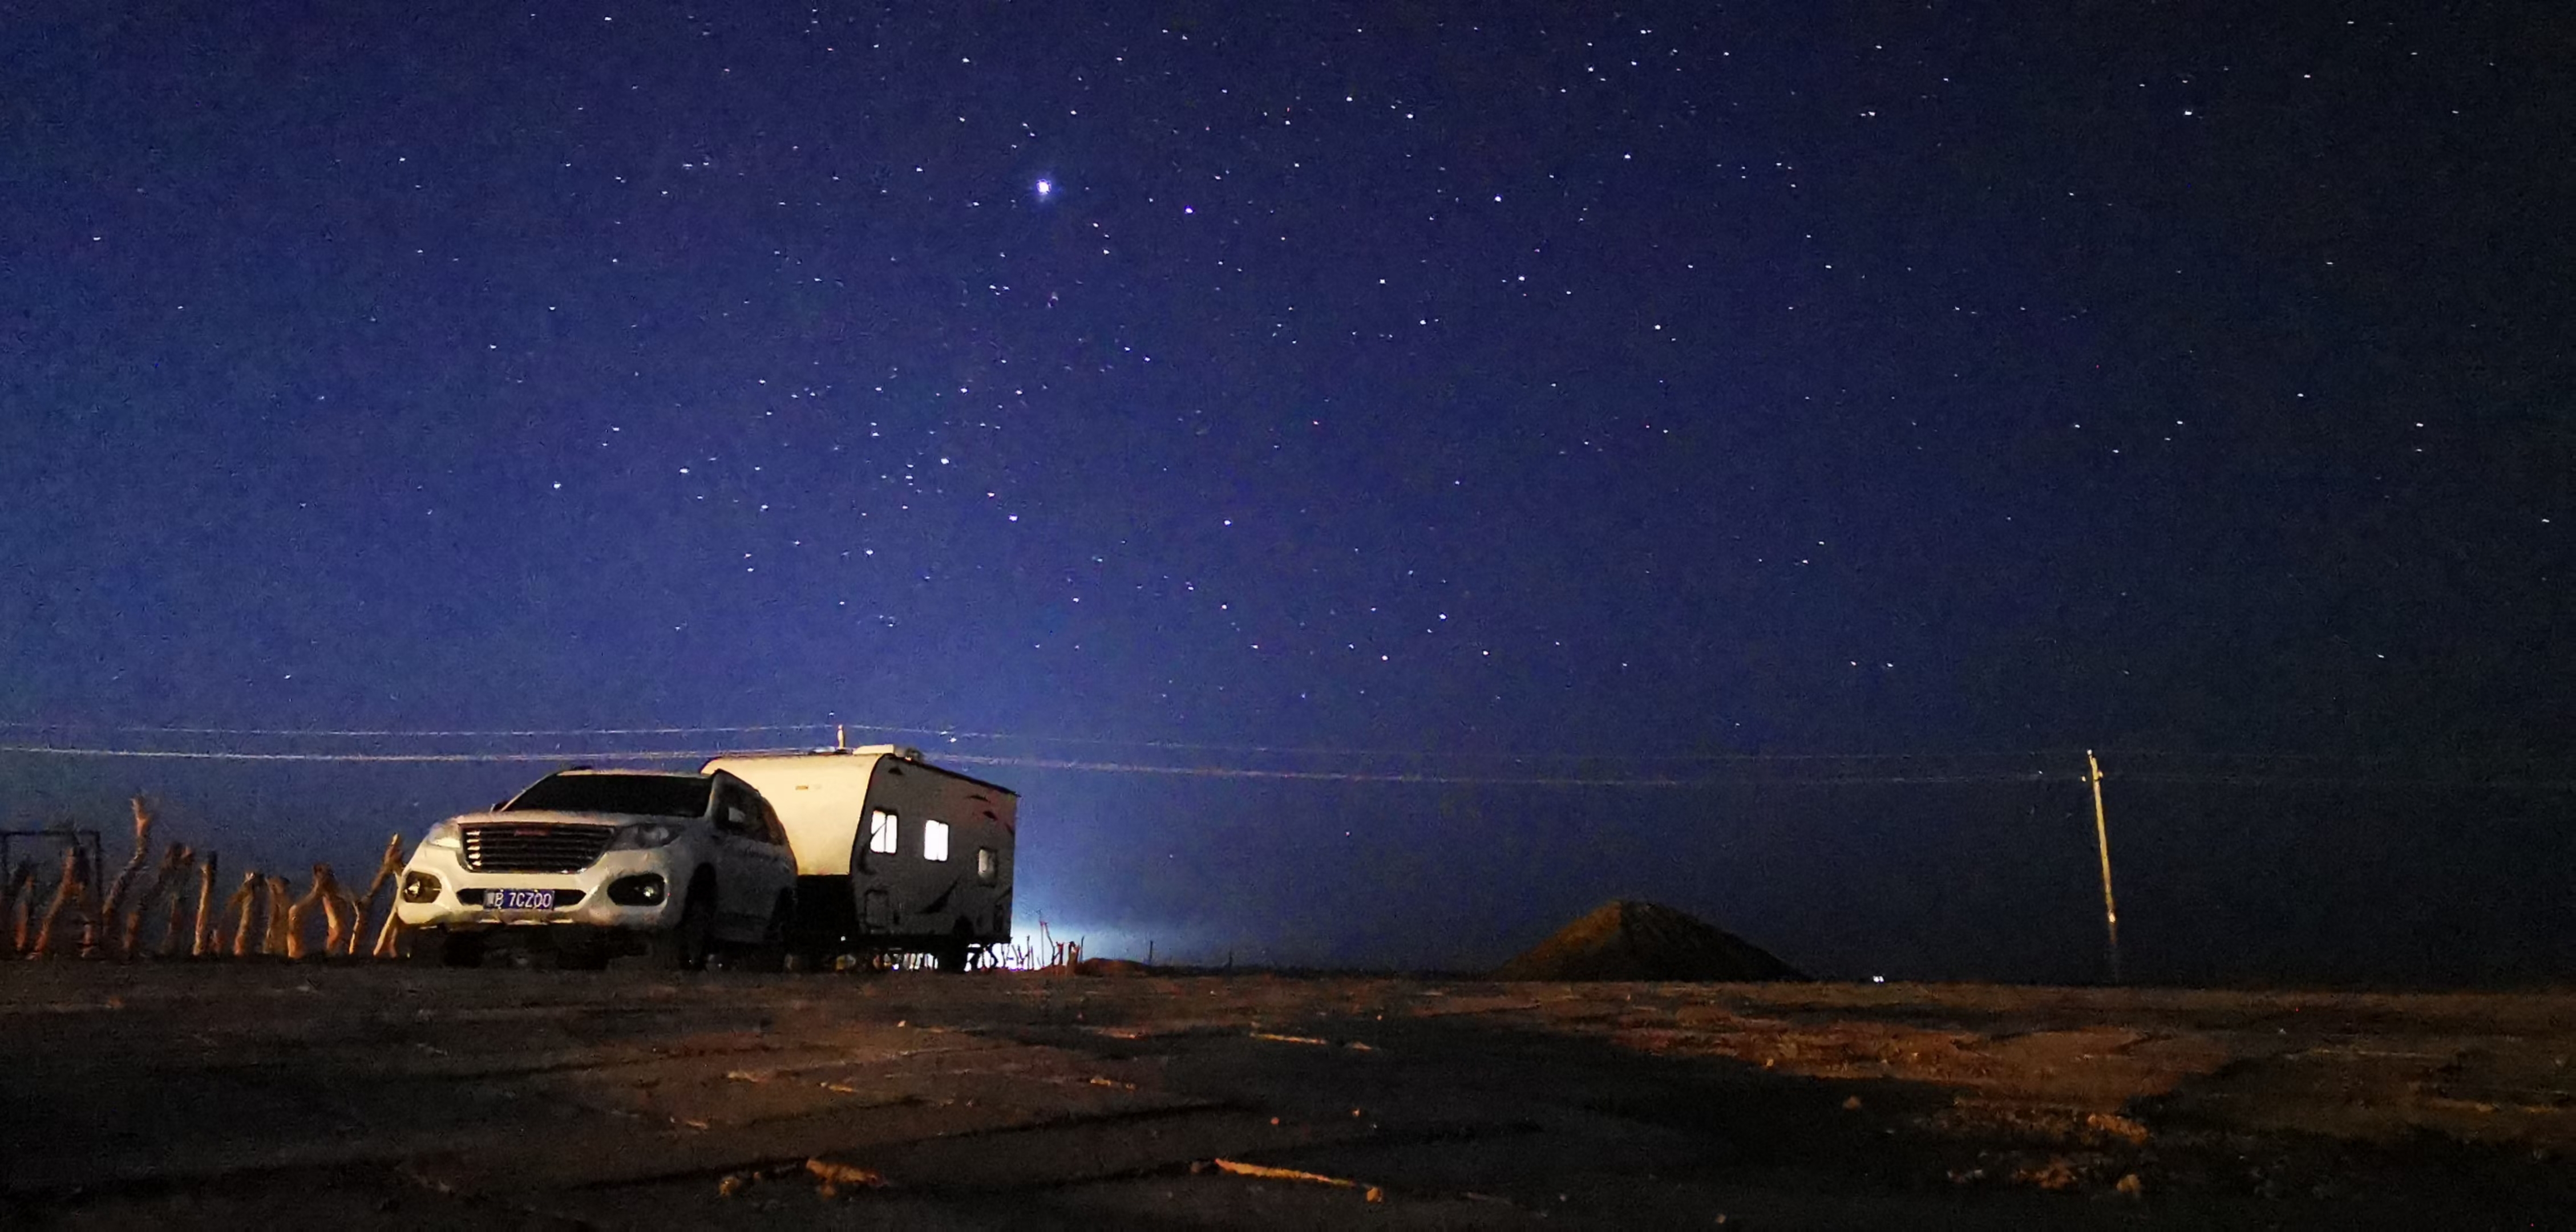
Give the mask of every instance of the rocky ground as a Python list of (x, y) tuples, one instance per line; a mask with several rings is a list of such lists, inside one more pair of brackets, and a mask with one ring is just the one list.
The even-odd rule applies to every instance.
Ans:
[(421, 970), (378, 965), (114, 965), (66, 962), (0, 965), (0, 1226), (669, 1227), (1655, 1226), (1802, 1227), (2576, 1227), (2576, 995), (2313, 994), (1886, 985), (1503, 984), (1379, 978), (747, 975)]

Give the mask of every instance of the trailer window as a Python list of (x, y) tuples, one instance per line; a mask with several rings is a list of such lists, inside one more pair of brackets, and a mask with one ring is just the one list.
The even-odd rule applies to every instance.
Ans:
[(979, 883), (988, 886), (996, 884), (998, 877), (998, 856), (995, 849), (988, 847), (979, 847), (977, 851), (976, 864), (976, 876)]
[(948, 824), (934, 820), (925, 820), (923, 832), (923, 857), (926, 861), (943, 862), (949, 858)]
[(869, 850), (874, 853), (892, 854), (897, 851), (897, 838), (898, 822), (895, 814), (885, 810), (876, 810), (871, 813)]

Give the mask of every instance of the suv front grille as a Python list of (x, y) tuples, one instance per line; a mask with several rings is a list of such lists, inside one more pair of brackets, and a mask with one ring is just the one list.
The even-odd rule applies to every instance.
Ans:
[(462, 826), (465, 866), (476, 871), (505, 872), (572, 873), (588, 868), (606, 851), (617, 830), (611, 826), (580, 824), (531, 825), (503, 823)]

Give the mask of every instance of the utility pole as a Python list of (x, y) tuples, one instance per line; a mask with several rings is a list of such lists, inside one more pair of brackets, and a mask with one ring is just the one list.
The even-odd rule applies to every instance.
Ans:
[(2111, 983), (2123, 983), (2116, 909), (2107, 836), (2107, 824), (2102, 795), (2102, 772), (2094, 752), (2088, 749), (2086, 753), (2089, 783), (2091, 788), (2101, 875)]

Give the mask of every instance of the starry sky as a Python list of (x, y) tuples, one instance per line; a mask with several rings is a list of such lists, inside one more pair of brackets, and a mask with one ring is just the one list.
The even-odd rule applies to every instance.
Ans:
[[(2576, 48), (2532, 7), (1750, 5), (674, 5), (35, 4), (0, 25), (0, 574), (0, 736), (15, 746), (361, 755), (690, 751), (894, 738), (1023, 792), (1023, 915), (1192, 954), (1416, 965), (1492, 962), (1616, 893), (1672, 901), (1824, 971), (2091, 979), (2102, 947), (2081, 749), (2105, 748), (2135, 968), (2170, 978), (2506, 979), (2571, 969), (2569, 564)], [(244, 851), (365, 864), (382, 835), (488, 802), (545, 769), (532, 763), (170, 761), (0, 753), (6, 822), (104, 818), (137, 786)]]

